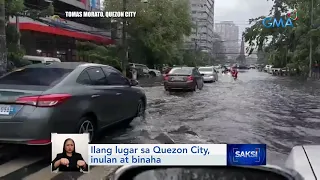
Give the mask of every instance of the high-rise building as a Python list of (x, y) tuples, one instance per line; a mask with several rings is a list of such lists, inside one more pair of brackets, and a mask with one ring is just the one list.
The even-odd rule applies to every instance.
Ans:
[(239, 54), (240, 52), (240, 48), (239, 43), (241, 40), (239, 37), (239, 26), (235, 25), (233, 21), (223, 21), (219, 23), (215, 23), (215, 27), (214, 30), (221, 38), (224, 43), (226, 50), (225, 52), (228, 59), (232, 59), (236, 58)]
[(189, 49), (205, 50), (211, 52), (212, 52), (213, 47), (213, 43), (214, 37), (213, 39), (214, 25), (214, 0), (189, 0), (190, 4), (191, 10), (192, 21), (195, 26), (192, 31), (192, 32), (191, 36), (187, 37), (185, 40), (186, 48)]

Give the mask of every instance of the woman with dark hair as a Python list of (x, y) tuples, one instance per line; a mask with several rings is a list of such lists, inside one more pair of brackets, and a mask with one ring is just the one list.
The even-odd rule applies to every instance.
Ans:
[(75, 149), (75, 144), (73, 139), (69, 138), (65, 140), (63, 146), (63, 152), (58, 154), (57, 154), (56, 158), (52, 161), (52, 171), (53, 171), (57, 169), (60, 171), (67, 171), (80, 172), (80, 170), (84, 171), (88, 171), (88, 166), (86, 162), (84, 160), (81, 154), (76, 152)]

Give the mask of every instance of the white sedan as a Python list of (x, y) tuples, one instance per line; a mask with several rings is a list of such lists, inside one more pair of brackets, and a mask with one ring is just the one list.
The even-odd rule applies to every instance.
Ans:
[(213, 82), (218, 81), (218, 71), (215, 70), (214, 67), (210, 66), (212, 67), (199, 67), (198, 69), (200, 73), (203, 77), (204, 82)]

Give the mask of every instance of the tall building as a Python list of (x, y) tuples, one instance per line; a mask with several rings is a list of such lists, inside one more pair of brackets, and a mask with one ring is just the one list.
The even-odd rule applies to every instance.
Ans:
[(189, 0), (191, 9), (192, 21), (195, 26), (192, 31), (192, 35), (186, 38), (185, 40), (186, 48), (189, 49), (196, 49), (205, 50), (211, 52), (212, 52), (213, 47), (214, 33), (214, 0)]
[(219, 35), (224, 43), (226, 50), (225, 52), (228, 59), (234, 59), (238, 56), (240, 52), (240, 48), (239, 43), (241, 40), (240, 38), (239, 40), (239, 27), (236, 25), (235, 25), (233, 21), (223, 21), (219, 23), (215, 23), (215, 29), (214, 27), (215, 33), (217, 33)]
[[(100, 18), (70, 18), (66, 17), (66, 11), (100, 11), (101, 9), (100, 0), (54, 0), (53, 3), (55, 16), (35, 19), (28, 17), (18, 17), (18, 22), (15, 17), (10, 19), (10, 23), (16, 24), (17, 22), (21, 36), (21, 45), (25, 48), (27, 56), (28, 55), (54, 57), (60, 58), (61, 61), (85, 61), (87, 58), (77, 53), (76, 46), (76, 41), (89, 41), (96, 44), (102, 44), (107, 45), (116, 43), (111, 37), (111, 28), (107, 29), (105, 24), (102, 24)], [(48, 6), (50, 1), (46, 1), (24, 0), (24, 5), (28, 8), (41, 10)]]

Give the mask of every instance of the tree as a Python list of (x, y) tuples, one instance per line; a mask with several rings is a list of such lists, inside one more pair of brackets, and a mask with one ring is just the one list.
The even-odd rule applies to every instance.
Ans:
[(268, 61), (278, 67), (283, 67), (289, 65), (306, 73), (309, 63), (309, 42), (312, 41), (313, 45), (313, 52), (312, 57), (316, 60), (312, 63), (318, 63), (316, 57), (320, 55), (320, 29), (314, 25), (319, 24), (320, 20), (320, 17), (316, 16), (320, 11), (319, 1), (315, 3), (313, 11), (314, 23), (313, 27), (310, 22), (311, 14), (311, 1), (295, 0), (274, 0), (274, 4), (271, 10), (269, 16), (272, 16), (278, 20), (281, 16), (283, 19), (288, 18), (285, 14), (290, 11), (287, 9), (296, 9), (298, 13), (298, 20), (293, 21), (294, 27), (280, 28), (264, 28), (262, 22), (265, 16), (262, 16), (254, 19), (250, 19), (251, 27), (246, 29), (244, 34), (246, 42), (251, 46), (248, 50), (249, 54), (255, 49), (263, 52), (270, 57), (268, 57)]
[[(48, 16), (53, 15), (53, 5), (50, 3), (47, 8), (40, 10), (31, 9), (24, 6), (24, 1), (22, 0), (8, 0), (6, 1), (2, 1), (5, 2), (5, 10), (6, 10), (3, 16), (5, 21), (3, 29), (4, 28), (5, 29), (4, 33), (6, 34), (6, 38), (2, 39), (0, 39), (1, 43), (5, 43), (6, 44), (2, 47), (7, 47), (5, 48), (1, 48), (2, 51), (6, 51), (6, 54), (9, 61), (8, 62), (8, 67), (5, 66), (7, 65), (6, 58), (4, 64), (6, 69), (10, 70), (15, 67), (10, 66), (12, 65), (18, 67), (24, 66), (29, 64), (31, 63), (22, 59), (25, 53), (24, 48), (19, 45), (20, 34), (19, 33), (15, 25), (9, 23), (9, 17), (14, 16), (27, 16), (34, 19), (39, 19), (39, 17), (44, 17)], [(0, 24), (0, 29), (2, 29), (2, 27)], [(1, 9), (1, 5), (0, 3), (0, 7)]]
[[(153, 66), (156, 64), (170, 64), (178, 62), (181, 62), (182, 56), (182, 49), (184, 41), (184, 36), (190, 36), (192, 25), (188, 0), (149, 0), (147, 4), (143, 3), (139, 0), (133, 0), (128, 2), (128, 11), (136, 11), (138, 15), (134, 18), (128, 19), (128, 31), (129, 39), (128, 41), (130, 52), (134, 52), (130, 60), (136, 62), (143, 62), (149, 66)], [(106, 11), (122, 11), (122, 2), (118, 0), (105, 0), (104, 5)], [(115, 19), (119, 22), (120, 22), (120, 19)]]
[(120, 69), (120, 63), (118, 58), (117, 57), (117, 51), (116, 47), (107, 47), (99, 45), (89, 42), (83, 42), (77, 41), (76, 44), (77, 48), (77, 52), (78, 52), (80, 57), (82, 57), (87, 60), (86, 61), (94, 63), (98, 63), (105, 64), (115, 67), (118, 69)]

